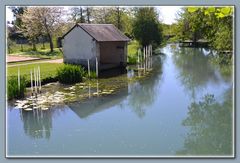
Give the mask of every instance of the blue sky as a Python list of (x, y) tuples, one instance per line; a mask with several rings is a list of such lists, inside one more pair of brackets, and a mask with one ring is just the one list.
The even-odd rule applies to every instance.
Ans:
[[(175, 22), (177, 12), (179, 11), (182, 6), (156, 6), (160, 13), (160, 19), (162, 22), (167, 24), (171, 24)], [(6, 20), (8, 21), (12, 21), (14, 19), (13, 16), (13, 15), (10, 9), (9, 10), (7, 6), (6, 11)]]

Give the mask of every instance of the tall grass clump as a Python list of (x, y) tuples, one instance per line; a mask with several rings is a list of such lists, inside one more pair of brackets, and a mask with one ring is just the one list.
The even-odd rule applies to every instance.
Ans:
[(68, 64), (64, 64), (64, 65), (57, 69), (57, 77), (60, 83), (67, 84), (71, 84), (79, 82), (81, 82), (83, 77), (85, 73), (85, 70), (80, 66)]
[(88, 73), (85, 74), (85, 77), (88, 77), (90, 79), (96, 79), (97, 77), (97, 75), (95, 71), (90, 71), (90, 78)]
[(127, 56), (128, 58), (128, 62), (126, 63), (131, 64), (136, 64), (137, 62), (137, 55), (133, 56)]
[(18, 77), (16, 76), (10, 76), (12, 77), (8, 77), (7, 84), (7, 97), (9, 100), (15, 98), (20, 98), (24, 97), (24, 94), (26, 90), (26, 81), (24, 76), (21, 76), (20, 79), (20, 89), (18, 86)]

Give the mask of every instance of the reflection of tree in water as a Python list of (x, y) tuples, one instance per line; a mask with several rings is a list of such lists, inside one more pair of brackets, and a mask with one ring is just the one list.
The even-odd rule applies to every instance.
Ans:
[(205, 85), (208, 81), (212, 81), (216, 83), (218, 82), (218, 78), (214, 69), (210, 63), (209, 62), (209, 56), (205, 55), (204, 54), (201, 48), (176, 48), (176, 49), (172, 49), (173, 54), (173, 61), (177, 67), (179, 71), (179, 77), (182, 83), (185, 87), (186, 89), (190, 91), (193, 98), (195, 97), (195, 92), (199, 89), (205, 86)]
[(136, 114), (141, 118), (142, 117), (144, 117), (146, 109), (152, 104), (156, 95), (155, 88), (156, 82), (160, 81), (160, 80), (162, 73), (162, 61), (160, 57), (158, 56), (157, 55), (154, 59), (154, 63), (153, 67), (152, 74), (142, 81), (140, 81), (131, 86), (130, 94), (128, 98), (129, 103), (128, 103)]
[(205, 95), (202, 101), (192, 103), (189, 107), (188, 117), (183, 121), (183, 126), (190, 126), (190, 132), (187, 136), (184, 143), (184, 149), (176, 153), (178, 154), (201, 155), (231, 155), (233, 151), (232, 150), (232, 110), (233, 112), (232, 103), (232, 88), (225, 93), (224, 103), (220, 103), (216, 101), (213, 95)]
[(52, 117), (55, 110), (60, 110), (58, 109), (41, 110), (37, 110), (37, 109), (33, 111), (26, 111), (22, 110), (22, 118), (24, 130), (26, 134), (33, 138), (38, 138), (38, 139), (42, 138), (46, 138), (49, 139), (51, 135), (52, 123)]

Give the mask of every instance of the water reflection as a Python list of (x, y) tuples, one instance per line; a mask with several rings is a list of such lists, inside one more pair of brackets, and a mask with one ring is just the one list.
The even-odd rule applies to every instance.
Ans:
[(155, 88), (157, 84), (155, 84), (159, 81), (161, 81), (162, 71), (162, 63), (163, 61), (160, 56), (158, 56), (154, 58), (153, 65), (153, 73), (146, 77), (149, 79), (134, 83), (129, 85), (130, 94), (128, 97), (128, 104), (126, 105), (130, 105), (125, 107), (130, 108), (136, 113), (136, 115), (140, 118), (144, 117), (145, 115), (146, 110), (150, 107), (153, 102), (156, 97), (157, 99), (157, 93)]
[(176, 49), (171, 49), (173, 53), (173, 56), (172, 56), (174, 64), (175, 64), (179, 72), (179, 76), (178, 76), (181, 82), (189, 92), (190, 94), (193, 98), (194, 99), (196, 95), (196, 91), (199, 91), (200, 89), (205, 87), (208, 82), (211, 82), (217, 85), (220, 80), (220, 76), (209, 60), (209, 56), (208, 55), (204, 55), (203, 49), (201, 48), (174, 48)]
[(190, 131), (185, 139), (184, 145), (184, 149), (177, 152), (177, 154), (182, 155), (233, 155), (232, 136), (232, 110), (233, 112), (232, 105), (232, 89), (230, 89), (224, 94), (224, 99), (223, 103), (216, 101), (214, 95), (208, 95), (210, 94), (205, 95), (201, 101), (191, 103), (188, 109), (188, 117), (181, 123), (185, 126), (190, 127)]
[[(140, 118), (144, 117), (146, 109), (151, 105), (156, 97), (156, 93), (154, 88), (161, 77), (162, 71), (162, 61), (160, 57), (156, 57), (154, 60), (154, 69), (153, 66), (153, 62), (152, 57), (144, 63), (141, 63), (141, 66), (134, 67), (128, 68), (128, 73), (126, 74), (127, 78), (133, 78), (137, 76), (141, 75), (146, 75), (147, 80), (142, 80), (134, 82), (130, 82), (127, 80), (121, 82), (122, 87), (121, 87), (120, 91), (115, 94), (110, 95), (91, 99), (83, 102), (77, 102), (68, 104), (68, 107), (74, 112), (81, 118), (86, 118), (95, 113), (103, 111), (114, 106), (120, 106), (120, 108), (129, 108), (133, 110), (136, 114)], [(151, 73), (146, 74), (150, 69), (153, 70)], [(123, 103), (127, 96), (127, 103)], [(111, 83), (111, 78), (107, 81)]]
[(58, 105), (58, 109), (54, 108), (46, 110), (36, 109), (32, 111), (26, 111), (23, 109), (19, 109), (20, 114), (20, 118), (22, 121), (25, 134), (32, 138), (37, 139), (50, 139), (52, 127), (52, 123), (54, 115), (57, 115), (65, 109), (59, 106)]
[(82, 102), (77, 102), (68, 104), (68, 106), (79, 118), (83, 119), (88, 117), (96, 113), (103, 111), (112, 107), (118, 105), (124, 100), (128, 93), (128, 87), (124, 87), (119, 93), (114, 95), (101, 97), (97, 98), (92, 98), (91, 100), (87, 100)]
[(23, 122), (23, 126), (24, 128), (25, 134), (33, 138), (45, 138), (49, 139), (51, 135), (52, 123), (52, 110), (35, 110), (32, 112), (28, 111), (24, 111), (22, 108), (22, 116), (21, 118)]

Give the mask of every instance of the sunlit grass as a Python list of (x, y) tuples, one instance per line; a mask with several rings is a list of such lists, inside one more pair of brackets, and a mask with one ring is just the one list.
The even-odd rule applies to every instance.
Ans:
[(8, 77), (13, 76), (17, 76), (18, 72), (18, 67), (20, 70), (20, 74), (23, 76), (25, 76), (27, 81), (29, 82), (30, 80), (30, 73), (31, 69), (32, 71), (39, 66), (40, 67), (41, 75), (41, 79), (43, 80), (47, 78), (55, 78), (57, 74), (57, 70), (63, 63), (34, 63), (32, 64), (24, 65), (9, 67), (7, 67), (7, 75)]
[(55, 48), (53, 52), (50, 52), (50, 49), (49, 49), (34, 51), (18, 52), (19, 53), (9, 54), (12, 56), (16, 55), (33, 57), (42, 58), (49, 58), (53, 59), (62, 58), (63, 56), (62, 52), (59, 49)]

